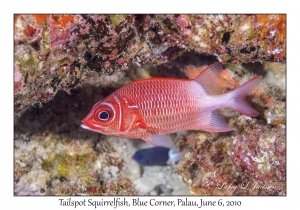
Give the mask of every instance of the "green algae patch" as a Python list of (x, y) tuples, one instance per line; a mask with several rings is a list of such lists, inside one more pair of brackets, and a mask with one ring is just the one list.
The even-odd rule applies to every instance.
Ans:
[(123, 15), (119, 14), (117, 15), (108, 15), (111, 21), (112, 25), (116, 27), (122, 20), (124, 20), (127, 15)]
[(43, 41), (43, 46), (46, 51), (50, 51), (50, 47), (51, 43), (49, 38), (50, 34), (50, 30), (49, 27), (48, 27), (45, 25), (43, 25), (42, 35)]
[(39, 60), (37, 58), (33, 57), (29, 58), (31, 59), (25, 60), (21, 60), (20, 63), (20, 69), (21, 73), (29, 72), (30, 77), (31, 76), (35, 75), (35, 74)]
[(67, 166), (65, 165), (58, 165), (55, 169), (57, 172), (59, 176), (61, 176), (68, 177), (69, 175), (69, 171)]
[(58, 154), (54, 152), (50, 154), (46, 160), (43, 160), (42, 165), (43, 170), (49, 171), (53, 176), (62, 176), (68, 178), (81, 176), (89, 172), (91, 165), (94, 161), (95, 157), (94, 153), (80, 154), (64, 154), (58, 155)]

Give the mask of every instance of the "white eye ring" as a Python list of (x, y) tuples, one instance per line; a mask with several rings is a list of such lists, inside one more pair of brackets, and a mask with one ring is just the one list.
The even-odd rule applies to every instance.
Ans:
[(107, 111), (103, 111), (98, 114), (98, 118), (103, 121), (107, 121), (109, 118), (109, 112)]

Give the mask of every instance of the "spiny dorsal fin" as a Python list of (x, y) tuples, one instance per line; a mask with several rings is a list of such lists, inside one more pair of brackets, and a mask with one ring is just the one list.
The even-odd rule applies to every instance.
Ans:
[(221, 63), (220, 62), (216, 62), (205, 68), (194, 80), (198, 82), (207, 92), (208, 94), (212, 95), (216, 95), (224, 93), (224, 89), (220, 84), (224, 83), (224, 81), (221, 76), (222, 70), (223, 72), (223, 67)]

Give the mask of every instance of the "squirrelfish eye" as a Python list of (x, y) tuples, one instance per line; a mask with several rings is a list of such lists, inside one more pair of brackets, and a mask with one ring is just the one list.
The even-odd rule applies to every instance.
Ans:
[(100, 112), (98, 116), (100, 120), (107, 121), (109, 118), (109, 112), (107, 111), (104, 111)]

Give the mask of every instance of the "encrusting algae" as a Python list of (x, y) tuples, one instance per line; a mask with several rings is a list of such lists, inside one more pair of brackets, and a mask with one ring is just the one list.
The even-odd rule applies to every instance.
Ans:
[(192, 51), (203, 54), (216, 56), (220, 61), (230, 63), (265, 62), (285, 62), (286, 58), (286, 22), (286, 15), (154, 15), (38, 15), (14, 15), (15, 74), (19, 75), (14, 84), (15, 103), (14, 110), (16, 114), (20, 114), (27, 108), (37, 103), (46, 103), (54, 97), (58, 90), (68, 91), (85, 83), (94, 77), (103, 74), (110, 75), (121, 70), (127, 69), (130, 65), (140, 66), (149, 63), (157, 65), (172, 61), (185, 53)]

